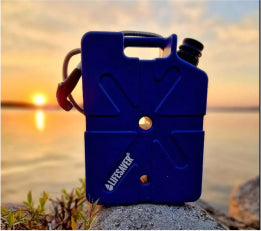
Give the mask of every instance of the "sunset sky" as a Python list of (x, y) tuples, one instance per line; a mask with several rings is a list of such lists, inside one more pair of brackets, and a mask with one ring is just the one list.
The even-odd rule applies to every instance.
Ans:
[[(168, 36), (174, 33), (178, 35), (178, 46), (186, 36), (197, 39), (203, 43), (205, 47), (199, 65), (209, 76), (208, 105), (214, 107), (223, 106), (227, 107), (232, 106), (240, 107), (249, 106), (257, 106), (259, 101), (259, 4), (258, 0), (236, 1), (140, 1), (29, 1), (1, 1), (2, 15), (1, 56), (1, 101), (13, 101), (32, 102), (37, 94), (44, 95), (47, 104), (56, 104), (56, 91), (57, 85), (62, 79), (61, 72), (64, 56), (69, 50), (79, 47), (82, 35), (89, 31), (108, 31), (137, 30), (153, 32)], [(74, 94), (78, 100), (82, 102), (82, 92), (80, 83)], [(72, 63), (76, 64), (79, 60), (79, 55)]]

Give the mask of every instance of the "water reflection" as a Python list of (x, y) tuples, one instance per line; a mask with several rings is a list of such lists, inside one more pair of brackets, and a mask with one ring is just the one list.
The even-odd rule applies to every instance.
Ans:
[(35, 123), (37, 130), (42, 131), (45, 129), (45, 112), (44, 114), (43, 110), (37, 110), (35, 113)]
[[(60, 197), (60, 189), (65, 187), (68, 191), (78, 186), (77, 179), (83, 177), (85, 169), (84, 164), (84, 144), (83, 133), (85, 129), (85, 121), (83, 116), (75, 111), (69, 113), (65, 113), (60, 110), (54, 111), (39, 109), (40, 113), (35, 110), (18, 110), (2, 109), (1, 113), (2, 125), (1, 129), (2, 133), (1, 160), (2, 164), (1, 173), (1, 202), (19, 202), (24, 200), (29, 188), (39, 198), (44, 188), (48, 192), (52, 192), (54, 197)], [(239, 184), (259, 174), (259, 113), (216, 113), (212, 112), (207, 114), (204, 120), (204, 128), (206, 131), (204, 155), (203, 185), (202, 198), (226, 212), (228, 208), (229, 195), (234, 185)], [(37, 126), (37, 116), (42, 128), (45, 131), (38, 131)], [(68, 168), (71, 171), (63, 171)]]

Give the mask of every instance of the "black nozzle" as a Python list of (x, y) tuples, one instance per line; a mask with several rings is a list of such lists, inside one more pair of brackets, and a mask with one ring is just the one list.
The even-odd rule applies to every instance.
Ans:
[(193, 65), (197, 66), (199, 61), (199, 57), (201, 57), (201, 51), (202, 51), (204, 47), (203, 44), (196, 40), (191, 38), (185, 38), (183, 41), (182, 45), (179, 46), (179, 49), (177, 53), (179, 57), (185, 60)]

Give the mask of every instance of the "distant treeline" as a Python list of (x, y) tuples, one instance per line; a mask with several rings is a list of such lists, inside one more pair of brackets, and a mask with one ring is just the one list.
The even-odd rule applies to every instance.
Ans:
[(21, 108), (35, 108), (36, 106), (34, 104), (21, 102), (15, 102), (3, 101), (5, 102), (1, 102), (1, 107), (9, 107), (7, 108), (11, 107), (10, 108), (14, 107)]
[(33, 109), (41, 108), (44, 109), (55, 109), (59, 107), (55, 105), (50, 105), (38, 106), (31, 103), (20, 102), (6, 101), (2, 101), (1, 103), (1, 107), (4, 108), (16, 108)]
[(252, 106), (248, 107), (209, 107), (208, 106), (207, 111), (224, 112), (245, 112), (249, 111), (258, 112), (259, 110), (259, 106)]

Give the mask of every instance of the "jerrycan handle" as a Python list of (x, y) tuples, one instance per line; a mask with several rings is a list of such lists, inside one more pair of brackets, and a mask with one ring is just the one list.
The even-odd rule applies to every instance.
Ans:
[[(59, 83), (57, 89), (56, 95), (58, 103), (63, 109), (67, 111), (71, 110), (73, 106), (80, 112), (84, 115), (84, 109), (77, 104), (71, 94), (71, 93), (77, 84), (81, 76), (81, 63), (79, 63), (78, 67), (73, 70), (72, 72), (68, 77), (67, 71), (68, 65), (71, 58), (73, 56), (81, 53), (81, 49), (77, 48), (69, 52), (66, 56), (64, 60), (63, 67), (63, 82)], [(132, 46), (149, 47), (157, 47), (164, 48), (167, 40), (160, 35), (153, 33), (148, 32), (132, 31), (121, 31), (124, 36), (124, 47)]]
[(161, 35), (153, 33), (148, 32), (132, 31), (122, 31), (122, 32), (124, 36), (124, 48), (129, 47), (158, 47), (163, 49), (166, 45), (167, 39), (163, 38)]
[(129, 47), (158, 47), (164, 49), (167, 43), (167, 39), (162, 38), (148, 37), (143, 38), (137, 37), (132, 37), (134, 38), (129, 37), (125, 37), (127, 38), (124, 38), (124, 48)]

